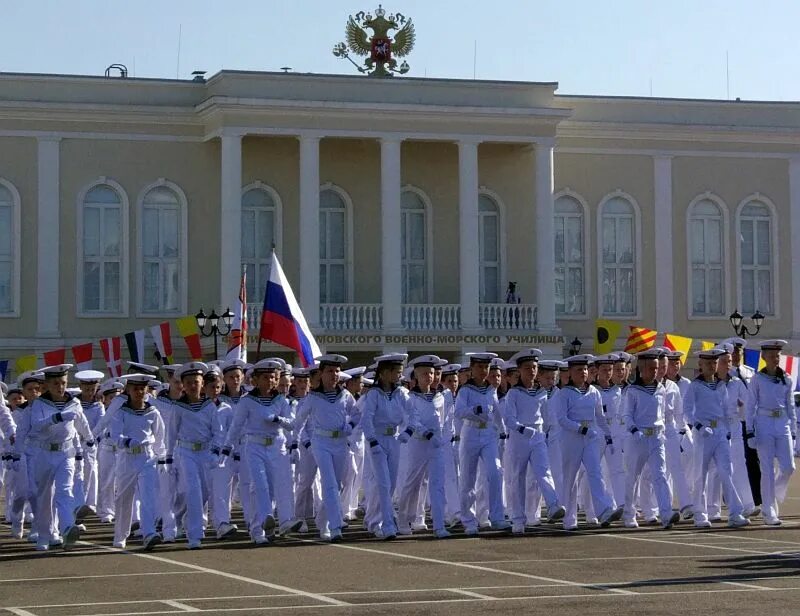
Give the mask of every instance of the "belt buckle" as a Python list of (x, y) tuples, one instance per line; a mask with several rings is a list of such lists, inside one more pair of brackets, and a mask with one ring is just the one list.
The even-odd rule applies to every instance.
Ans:
[(482, 421), (478, 423), (478, 428), (480, 429), (484, 429), (487, 427), (487, 423)]
[(387, 436), (394, 436), (396, 431), (397, 430), (393, 427), (386, 427), (384, 433)]
[(709, 427), (713, 429), (716, 428), (718, 423), (717, 420), (710, 420), (709, 425)]
[(269, 437), (267, 437), (263, 439), (263, 441), (265, 446), (271, 446), (273, 443), (273, 438)]
[(580, 422), (580, 426), (583, 428), (588, 428), (590, 424), (591, 423), (587, 420), (581, 420)]
[(650, 437), (648, 436), (653, 436), (655, 433), (655, 428), (644, 428), (643, 431), (644, 435)]
[(339, 430), (332, 430), (330, 433), (330, 437), (333, 438), (339, 438), (341, 431)]
[(139, 454), (143, 453), (145, 447), (141, 446), (133, 446), (135, 447), (130, 447), (129, 450), (131, 454)]
[(775, 409), (770, 412), (770, 416), (774, 418), (780, 417), (782, 414), (781, 410), (779, 409)]
[(49, 443), (49, 449), (47, 449), (51, 452), (56, 452), (61, 450), (61, 446), (60, 443)]
[(191, 450), (195, 452), (201, 451), (203, 447), (203, 444), (198, 442), (195, 442), (191, 443)]

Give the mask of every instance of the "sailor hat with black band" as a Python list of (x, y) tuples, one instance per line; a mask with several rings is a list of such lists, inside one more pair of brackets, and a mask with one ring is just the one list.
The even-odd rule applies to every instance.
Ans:
[(788, 341), (779, 339), (773, 339), (769, 340), (765, 340), (760, 343), (760, 348), (762, 351), (769, 350), (776, 350), (781, 351), (784, 347), (788, 345)]
[(599, 355), (595, 356), (594, 361), (595, 365), (603, 365), (614, 364), (620, 361), (619, 355), (615, 353), (607, 353), (609, 354)]
[(518, 372), (519, 367), (516, 361), (510, 359), (505, 361), (503, 366), (503, 370), (508, 374), (510, 372)]
[(215, 360), (210, 360), (206, 362), (209, 367), (212, 366), (221, 366), (224, 362), (224, 360), (214, 359)]
[(715, 348), (722, 350), (726, 354), (732, 354), (734, 349), (734, 345), (730, 343), (726, 343), (725, 342), (718, 344)]
[(255, 363), (251, 369), (253, 375), (263, 372), (279, 372), (284, 368), (284, 364), (274, 358), (265, 358)]
[(665, 355), (659, 347), (652, 347), (636, 354), (637, 360), (654, 359), (658, 359)]
[(364, 373), (363, 378), (368, 381), (370, 381), (374, 380), (376, 375), (374, 371), (375, 370), (368, 370), (368, 371)]
[(151, 375), (152, 378), (158, 376), (159, 368), (158, 366), (151, 365), (132, 361), (128, 361), (128, 370), (134, 372), (138, 374), (142, 373), (146, 373)]
[(120, 391), (124, 390), (124, 384), (118, 380), (114, 379), (110, 379), (103, 382), (100, 387), (100, 394), (105, 395), (113, 391)]
[(446, 364), (442, 369), (442, 377), (457, 374), (461, 368), (461, 365), (457, 363), (453, 363), (451, 364)]
[(449, 364), (449, 360), (442, 358), (441, 357), (437, 365), (433, 367), (437, 370), (442, 370), (445, 366)]
[(348, 374), (345, 372), (341, 372), (339, 373), (338, 382), (341, 384), (345, 383), (349, 381), (353, 378)]
[(482, 363), (486, 364), (491, 363), (492, 360), (498, 357), (496, 353), (488, 352), (471, 352), (464, 355), (470, 360), (470, 364), (477, 363)]
[(229, 372), (237, 369), (243, 372), (245, 371), (248, 365), (247, 362), (240, 359), (232, 359), (223, 363), (221, 367), (223, 375)]
[(362, 377), (367, 370), (366, 366), (360, 366), (352, 368), (342, 371), (347, 374), (351, 377)]
[(120, 377), (120, 382), (121, 380), (125, 386), (132, 385), (138, 385), (147, 386), (152, 379), (152, 375), (144, 373), (130, 373)]
[(59, 378), (65, 376), (69, 370), (74, 366), (71, 364), (60, 364), (45, 367), (41, 369), (45, 379), (50, 378)]
[(279, 357), (269, 357), (264, 359), (267, 361), (272, 361), (277, 363), (280, 365), (280, 369), (281, 371), (285, 370), (286, 366), (288, 365), (286, 361)]
[(505, 369), (505, 360), (499, 357), (496, 357), (491, 360), (489, 364), (490, 370), (499, 370), (501, 371)]
[(546, 371), (558, 371), (561, 363), (559, 360), (545, 359), (538, 362), (538, 368), (539, 372)]
[(22, 387), (31, 382), (42, 383), (44, 380), (44, 376), (41, 370), (34, 370), (32, 371), (26, 371), (19, 375), (18, 380), (18, 384)]
[(458, 371), (458, 373), (469, 373), (470, 371), (470, 366), (468, 365), (461, 365), (461, 366)]
[(514, 362), (518, 366), (527, 361), (536, 361), (538, 362), (543, 353), (539, 348), (526, 348), (515, 353), (509, 360), (509, 362)]
[(78, 372), (74, 375), (76, 380), (82, 383), (98, 383), (102, 381), (104, 377), (104, 373), (100, 371), (94, 370), (83, 370)]
[(721, 341), (724, 343), (730, 344), (736, 347), (742, 348), (742, 347), (746, 346), (746, 342), (743, 338), (739, 337), (731, 337)]
[(185, 377), (198, 375), (202, 376), (207, 372), (209, 368), (208, 364), (201, 362), (195, 362), (193, 361), (182, 364), (182, 367), (177, 372), (178, 378), (182, 379)]
[(319, 371), (320, 369), (320, 363), (319, 361), (315, 361), (310, 365), (308, 367), (309, 373), (312, 374)]
[(23, 392), (21, 388), (15, 384), (14, 385), (9, 387), (7, 394), (9, 396), (15, 394), (23, 395)]
[(685, 354), (683, 351), (669, 351), (671, 352), (667, 353), (667, 358), (672, 361), (677, 360), (682, 360)]
[(160, 390), (163, 385), (164, 384), (160, 381), (156, 379), (152, 379), (147, 384), (148, 388), (152, 388), (158, 390)]
[(160, 368), (165, 371), (170, 378), (181, 368), (182, 364), (165, 364)]
[(558, 361), (558, 367), (559, 371), (566, 371), (569, 369), (569, 365), (567, 361), (563, 360), (559, 360), (561, 361)]
[(566, 358), (566, 362), (569, 367), (578, 366), (582, 366), (587, 365), (594, 360), (594, 356), (590, 354), (582, 354), (580, 355), (576, 355)]
[(414, 367), (412, 366), (407, 366), (403, 371), (402, 376), (402, 380), (409, 381), (413, 378), (414, 374)]
[(221, 367), (218, 365), (209, 365), (207, 370), (204, 375), (204, 380), (212, 380), (216, 378), (222, 378), (223, 373)]
[(301, 367), (293, 367), (292, 375), (296, 378), (310, 378), (311, 368)]
[(319, 362), (319, 367), (320, 369), (327, 365), (339, 366), (340, 367), (348, 361), (348, 358), (345, 356), (337, 354), (326, 354), (315, 358), (315, 361)]
[(618, 354), (620, 358), (620, 361), (624, 361), (625, 363), (630, 364), (631, 363), (633, 359), (633, 355), (624, 351), (619, 351)]
[(293, 374), (293, 368), (290, 364), (286, 363), (284, 367), (281, 371), (281, 376), (286, 376), (284, 375), (292, 376)]
[(435, 368), (440, 365), (442, 359), (437, 356), (430, 354), (422, 355), (415, 358), (408, 363), (409, 367), (414, 368), (420, 367), (421, 368)]
[(695, 353), (695, 356), (701, 359), (707, 359), (714, 360), (719, 358), (727, 352), (723, 350), (715, 347), (710, 349), (700, 350)]
[(386, 354), (373, 358), (378, 367), (390, 365), (396, 366), (399, 365), (401, 366), (405, 364), (408, 358), (408, 354), (402, 353), (394, 353), (390, 354)]
[[(65, 391), (69, 394), (75, 396), (81, 395), (81, 391), (79, 387), (68, 387)], [(4, 389), (3, 388), (4, 383), (0, 382), (0, 391), (3, 391), (3, 393), (6, 393)]]

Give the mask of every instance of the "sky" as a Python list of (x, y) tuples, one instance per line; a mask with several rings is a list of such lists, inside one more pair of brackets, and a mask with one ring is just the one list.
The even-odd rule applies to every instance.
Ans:
[[(800, 100), (800, 35), (800, 2), (789, 0), (666, 0), (659, 3), (636, 0), (614, 0), (603, 2), (579, 0), (386, 0), (385, 9), (412, 17), (416, 28), (416, 47), (407, 59), (412, 68), (408, 76), (559, 82), (559, 94), (612, 95), (761, 100)], [(222, 69), (275, 71), (287, 66), (301, 73), (355, 73), (352, 65), (331, 55), (332, 46), (343, 39), (347, 16), (361, 10), (374, 11), (378, 3), (371, 0), (132, 0), (0, 0), (3, 27), (0, 39), (0, 71), (101, 75), (112, 62), (128, 65), (130, 76), (189, 79), (193, 70), (206, 70), (209, 76)]]

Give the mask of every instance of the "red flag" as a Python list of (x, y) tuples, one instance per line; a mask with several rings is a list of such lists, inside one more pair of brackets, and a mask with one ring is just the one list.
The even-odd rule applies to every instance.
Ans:
[(174, 363), (173, 352), (171, 341), (171, 334), (170, 323), (167, 321), (150, 328), (151, 334), (161, 358), (162, 363), (166, 364), (170, 364)]
[(65, 347), (60, 349), (53, 350), (46, 352), (44, 352), (43, 355), (45, 366), (51, 366), (58, 365), (66, 363), (66, 351)]
[(105, 338), (100, 340), (100, 345), (111, 377), (119, 377), (122, 375), (121, 352), (121, 337), (113, 337), (111, 338)]
[(239, 359), (247, 362), (247, 312), (246, 289), (246, 269), (243, 269), (238, 300), (234, 313), (235, 314), (232, 325), (231, 331), (228, 337), (228, 348), (226, 356), (226, 360)]
[(202, 361), (201, 339), (199, 327), (195, 316), (188, 316), (177, 319), (176, 323), (180, 334), (185, 340), (190, 356), (193, 361)]
[(92, 368), (93, 349), (93, 342), (73, 346), (71, 350), (72, 350), (73, 359), (76, 366), (77, 370), (87, 370)]

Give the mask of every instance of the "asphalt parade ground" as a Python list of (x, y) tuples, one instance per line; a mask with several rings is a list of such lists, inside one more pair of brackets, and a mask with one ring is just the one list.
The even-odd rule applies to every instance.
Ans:
[(556, 527), (541, 526), (521, 538), (487, 533), (471, 539), (456, 531), (452, 539), (435, 540), (429, 532), (388, 542), (368, 538), (358, 522), (345, 531), (345, 544), (319, 544), (311, 534), (280, 540), (268, 547), (254, 548), (242, 532), (237, 539), (221, 542), (207, 537), (202, 550), (188, 551), (185, 542), (159, 546), (152, 552), (142, 553), (138, 540), (131, 540), (127, 551), (111, 548), (112, 527), (88, 518), (88, 531), (72, 551), (34, 552), (32, 544), (10, 538), (8, 525), (0, 525), (0, 610), (18, 616), (135, 616), (192, 613), (259, 615), (270, 613), (313, 614), (498, 614), (526, 612), (573, 614), (771, 614), (800, 614), (800, 478), (796, 473), (782, 513), (783, 527), (764, 527), (759, 517), (750, 528), (732, 530), (717, 522), (712, 530), (698, 530), (684, 521), (668, 532), (657, 527), (592, 529), (565, 532)]

